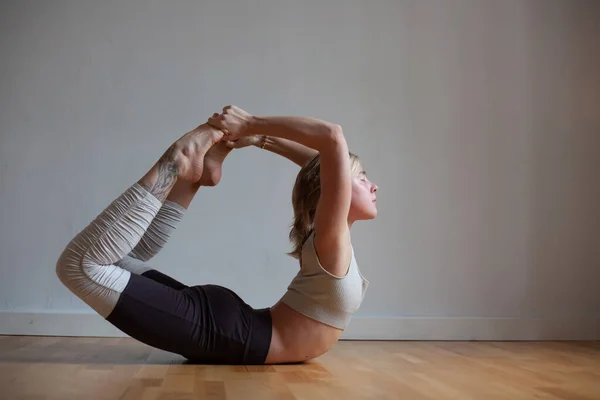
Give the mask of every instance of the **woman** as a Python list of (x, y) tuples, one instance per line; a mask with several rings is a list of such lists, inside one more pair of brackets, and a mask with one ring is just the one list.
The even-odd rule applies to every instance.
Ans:
[[(228, 106), (219, 114), (215, 114), (204, 124), (189, 132), (173, 143), (148, 172), (116, 199), (68, 244), (58, 260), (56, 268), (59, 279), (75, 294), (117, 328), (134, 338), (151, 346), (179, 354), (194, 362), (217, 364), (266, 364), (298, 362), (318, 357), (330, 349), (338, 340), (353, 313), (359, 308), (368, 284), (358, 270), (350, 240), (350, 228), (355, 221), (376, 217), (375, 193), (377, 186), (369, 182), (355, 155), (350, 154), (340, 126), (316, 119), (299, 117), (254, 117), (238, 107)], [(162, 248), (200, 186), (214, 186), (220, 181), (222, 162), (232, 148), (241, 148), (251, 144), (275, 152), (303, 166), (297, 177), (293, 192), (294, 222), (290, 235), (294, 248), (290, 254), (300, 260), (301, 269), (282, 298), (271, 308), (253, 309), (229, 289), (215, 285), (187, 286), (150, 267), (147, 261)]]

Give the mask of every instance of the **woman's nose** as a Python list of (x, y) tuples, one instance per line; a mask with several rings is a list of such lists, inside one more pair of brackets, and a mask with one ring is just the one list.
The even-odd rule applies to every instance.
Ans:
[(372, 188), (372, 192), (376, 192), (378, 189), (378, 185), (374, 184), (373, 184)]

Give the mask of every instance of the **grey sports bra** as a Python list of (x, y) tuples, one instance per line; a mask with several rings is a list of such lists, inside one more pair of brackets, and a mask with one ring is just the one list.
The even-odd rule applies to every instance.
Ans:
[(311, 318), (339, 329), (346, 329), (351, 317), (360, 307), (369, 283), (361, 274), (356, 261), (353, 248), (349, 269), (344, 277), (336, 277), (324, 269), (320, 263), (314, 245), (314, 233), (311, 234), (303, 245), (301, 257), (301, 269), (289, 285), (287, 291), (282, 298), (282, 302), (298, 312)]

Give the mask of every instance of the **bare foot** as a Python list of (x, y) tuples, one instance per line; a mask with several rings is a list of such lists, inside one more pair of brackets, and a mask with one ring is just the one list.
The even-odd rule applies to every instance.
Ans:
[(212, 146), (206, 154), (204, 158), (204, 168), (202, 176), (198, 183), (202, 186), (215, 186), (220, 182), (222, 170), (222, 164), (225, 158), (232, 149), (226, 145), (224, 141), (220, 141)]
[(203, 176), (204, 168), (204, 160), (211, 148), (223, 138), (223, 132), (204, 123), (197, 128), (187, 133), (171, 146), (173, 151), (179, 156), (177, 161), (179, 178), (185, 181), (196, 182), (200, 180)]

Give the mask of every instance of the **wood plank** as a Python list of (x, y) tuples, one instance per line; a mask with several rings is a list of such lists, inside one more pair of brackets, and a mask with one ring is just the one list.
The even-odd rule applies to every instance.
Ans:
[(342, 341), (331, 351), (318, 359), (303, 364), (264, 366), (234, 366), (194, 365), (177, 355), (157, 350), (129, 338), (89, 338), (0, 336), (0, 399), (108, 399), (132, 400), (235, 399), (309, 399), (313, 400), (358, 399), (504, 399), (591, 400), (600, 398), (600, 342), (488, 342)]

